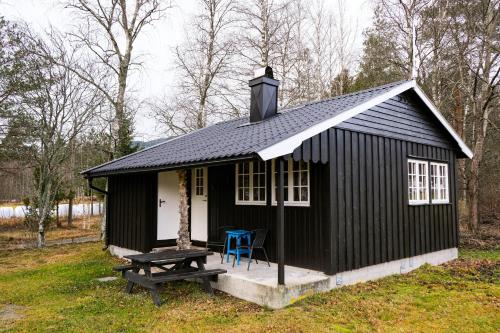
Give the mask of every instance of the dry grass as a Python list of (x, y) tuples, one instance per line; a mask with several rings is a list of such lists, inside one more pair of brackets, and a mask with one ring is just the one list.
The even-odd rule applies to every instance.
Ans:
[[(74, 218), (72, 227), (67, 226), (66, 220), (61, 220), (63, 225), (59, 228), (54, 224), (49, 227), (46, 233), (46, 240), (57, 240), (88, 236), (98, 236), (100, 232), (100, 227), (101, 217), (97, 216), (85, 217)], [(0, 249), (15, 245), (33, 243), (35, 235), (27, 230), (21, 218), (12, 218), (10, 219), (0, 219)]]
[(487, 250), (492, 249), (500, 249), (500, 221), (492, 221), (480, 224), (477, 233), (472, 233), (466, 228), (461, 226), (460, 233), (460, 245), (462, 248), (475, 249)]

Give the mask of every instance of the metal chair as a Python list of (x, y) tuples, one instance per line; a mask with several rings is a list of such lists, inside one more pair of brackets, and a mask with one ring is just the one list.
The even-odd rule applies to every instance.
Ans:
[(230, 230), (234, 230), (238, 228), (234, 226), (222, 226), (218, 228), (217, 229), (217, 235), (218, 239), (213, 241), (207, 241), (206, 244), (206, 248), (222, 248), (222, 252), (220, 252), (221, 260), (221, 264), (223, 263), (224, 257), (224, 253), (226, 248), (227, 242), (227, 236), (226, 231)]
[[(249, 261), (248, 263), (247, 270), (249, 270), (252, 259), (252, 255), (255, 249), (259, 249), (262, 250), (265, 256), (268, 265), (270, 268), (270, 265), (266, 250), (265, 251), (264, 245), (265, 241), (268, 231), (267, 229), (257, 229), (252, 231), (252, 234), (255, 235), (252, 243), (250, 247)], [(245, 245), (241, 245), (240, 248), (247, 248), (249, 247)], [(233, 258), (233, 268), (234, 266), (234, 262), (235, 258)], [(255, 259), (255, 260), (258, 265), (258, 262), (256, 258)]]

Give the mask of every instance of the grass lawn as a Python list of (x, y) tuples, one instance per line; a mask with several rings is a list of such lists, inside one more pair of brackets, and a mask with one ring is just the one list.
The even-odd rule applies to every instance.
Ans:
[(311, 332), (349, 331), (364, 332), (382, 331), (427, 332), (498, 332), (500, 328), (500, 250), (480, 251), (460, 251), (461, 259), (447, 265), (438, 267), (425, 266), (407, 275), (390, 277), (374, 282), (360, 284), (309, 297), (285, 309), (272, 311), (218, 292), (214, 298), (208, 297), (196, 283), (180, 282), (168, 285), (162, 296), (163, 305), (159, 309), (153, 305), (148, 292), (138, 287), (133, 295), (123, 294), (124, 281), (98, 282), (95, 278), (113, 275), (110, 268), (119, 262), (101, 250), (101, 244), (89, 243), (34, 250), (8, 251), (0, 252), (0, 331), (14, 332), (59, 331), (122, 332), (148, 331), (180, 332), (221, 331), (244, 332)]

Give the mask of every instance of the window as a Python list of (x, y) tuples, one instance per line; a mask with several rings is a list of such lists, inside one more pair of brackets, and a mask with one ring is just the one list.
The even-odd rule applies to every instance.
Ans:
[[(302, 161), (294, 161), (291, 159), (287, 162), (285, 162), (284, 171), (284, 199), (285, 205), (305, 206), (309, 206), (310, 191), (309, 180), (309, 163)], [(275, 169), (275, 162), (273, 159), (273, 178), (272, 185), (274, 189), (273, 194), (273, 204), (276, 204), (277, 178), (277, 173)]]
[(195, 171), (195, 195), (199, 196), (203, 196), (205, 194), (204, 191), (204, 172), (203, 168), (196, 168)]
[(253, 162), (241, 162), (236, 165), (236, 204), (266, 204), (266, 171), (265, 162), (255, 161)]
[(253, 178), (252, 189), (253, 189), (252, 193), (253, 201), (258, 202), (265, 202), (266, 198), (266, 175), (265, 162), (253, 162), (253, 168), (252, 172)]
[(409, 204), (420, 204), (429, 202), (428, 195), (429, 190), (428, 183), (428, 161), (414, 160), (408, 159), (408, 178), (409, 200)]
[(431, 199), (432, 203), (449, 203), (448, 178), (448, 165), (445, 163), (440, 163), (430, 162), (431, 176)]

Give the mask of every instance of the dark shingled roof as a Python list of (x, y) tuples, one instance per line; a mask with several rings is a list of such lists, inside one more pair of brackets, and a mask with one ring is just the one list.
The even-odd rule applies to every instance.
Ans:
[(378, 87), (307, 104), (280, 111), (277, 115), (257, 123), (249, 123), (248, 117), (222, 122), (175, 138), (160, 144), (109, 162), (82, 172), (87, 177), (91, 177), (121, 173), (167, 168), (221, 160), (245, 158), (256, 156), (257, 152), (325, 120), (338, 115), (358, 105), (385, 93), (389, 90), (408, 81), (400, 81)]

